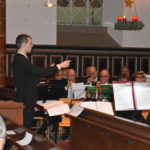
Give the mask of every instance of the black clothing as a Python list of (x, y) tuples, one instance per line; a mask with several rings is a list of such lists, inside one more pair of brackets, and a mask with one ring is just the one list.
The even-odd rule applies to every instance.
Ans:
[(68, 82), (67, 79), (62, 79), (64, 80), (54, 80), (54, 81), (50, 83), (48, 87), (49, 87), (48, 97), (46, 98), (54, 100), (59, 100), (59, 98), (66, 98), (68, 94), (68, 92), (69, 91), (65, 90), (65, 86), (66, 86)]
[[(48, 99), (57, 100), (61, 98), (67, 98), (68, 96), (68, 90), (65, 89), (65, 87), (68, 83), (68, 80), (67, 79), (63, 79), (61, 80), (55, 80), (49, 84), (49, 88), (48, 97), (47, 96)], [(76, 78), (75, 83), (79, 83), (80, 81), (80, 80)]]
[(79, 80), (81, 80), (81, 83), (82, 81), (85, 85), (87, 81), (87, 79), (90, 77), (83, 77)]
[(36, 104), (37, 95), (36, 90), (36, 78), (42, 76), (46, 76), (56, 74), (54, 73), (58, 72), (58, 68), (57, 66), (53, 67), (41, 68), (34, 65), (30, 63), (30, 62), (24, 55), (20, 54), (17, 53), (14, 58), (12, 66), (13, 68), (13, 73), (15, 81), (16, 87), (16, 92), (15, 101), (19, 102), (23, 102), (25, 106), (24, 115), (24, 126), (28, 128), (30, 128), (32, 123), (31, 120), (32, 122), (33, 111)]
[(146, 120), (145, 121), (146, 124), (150, 125), (150, 111), (149, 113)]
[(143, 122), (144, 120), (143, 115), (142, 117), (141, 111), (137, 110), (133, 110), (135, 111), (116, 111), (116, 115), (121, 117), (135, 121)]

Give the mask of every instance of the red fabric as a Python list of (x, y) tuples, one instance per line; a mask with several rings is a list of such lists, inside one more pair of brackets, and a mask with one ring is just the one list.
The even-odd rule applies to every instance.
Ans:
[(58, 145), (66, 150), (69, 150), (69, 141), (60, 141), (62, 142), (58, 142)]

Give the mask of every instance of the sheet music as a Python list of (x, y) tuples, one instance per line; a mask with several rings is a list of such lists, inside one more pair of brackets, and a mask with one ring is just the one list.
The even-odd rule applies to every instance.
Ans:
[(85, 108), (80, 106), (80, 102), (75, 104), (74, 104), (70, 111), (71, 112), (66, 113), (68, 114), (76, 117), (80, 115), (84, 109)]
[(30, 144), (32, 140), (33, 136), (33, 135), (28, 132), (26, 132), (25, 136), (22, 140), (16, 141), (16, 142), (22, 146), (24, 146)]
[(101, 112), (112, 115), (114, 115), (114, 111), (112, 105), (112, 103), (110, 102), (95, 102), (97, 103), (98, 111)]
[(81, 105), (79, 106), (83, 106), (82, 107), (90, 109), (101, 112), (112, 115), (114, 115), (113, 106), (112, 108), (112, 103), (110, 102), (81, 102)]
[(134, 92), (136, 107), (137, 110), (150, 110), (150, 83), (145, 83), (147, 82), (143, 83), (140, 83), (134, 82)]
[(49, 115), (50, 116), (63, 115), (61, 114), (68, 113), (70, 110), (68, 104), (67, 104), (62, 101), (50, 101), (52, 102), (48, 102), (40, 105), (42, 106), (46, 109)]
[(73, 83), (72, 85), (72, 89), (74, 96), (74, 98), (85, 98), (85, 87), (84, 83)]
[(7, 130), (6, 133), (6, 135), (15, 135), (16, 133), (12, 130)]
[(37, 104), (42, 104), (43, 102), (43, 100), (39, 100), (38, 99)]
[(115, 104), (115, 109), (116, 111), (129, 110), (134, 110), (133, 94), (132, 91), (132, 84), (130, 83), (113, 83), (114, 98)]
[(82, 106), (82, 107), (94, 110), (98, 111), (98, 107), (96, 102), (81, 102), (80, 106)]
[(61, 104), (57, 106), (51, 108), (47, 108), (47, 113), (48, 111), (49, 116), (55, 116), (64, 114), (69, 112), (70, 110), (68, 104), (64, 104), (66, 103), (62, 104)]
[(83, 82), (81, 83), (73, 83), (72, 86), (72, 90), (85, 90), (85, 86)]
[(52, 101), (41, 104), (39, 104), (45, 108), (45, 109), (54, 107), (60, 105), (64, 103), (63, 101), (59, 101), (53, 100), (55, 101)]

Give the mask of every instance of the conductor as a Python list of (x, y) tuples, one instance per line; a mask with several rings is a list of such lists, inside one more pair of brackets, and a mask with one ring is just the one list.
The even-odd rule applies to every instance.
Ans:
[(63, 68), (69, 67), (70, 63), (70, 60), (67, 60), (53, 67), (41, 68), (34, 65), (30, 63), (29, 58), (28, 60), (27, 54), (31, 53), (33, 45), (32, 40), (32, 38), (28, 35), (24, 34), (20, 34), (16, 39), (16, 43), (17, 51), (15, 56), (14, 57), (12, 66), (13, 68), (13, 73), (15, 81), (16, 91), (15, 101), (19, 102), (23, 102), (24, 106), (25, 106), (24, 111), (23, 117), (24, 123), (23, 122), (24, 126), (25, 127), (30, 129), (32, 125), (33, 116), (34, 110), (34, 108), (36, 104), (37, 95), (36, 90), (36, 78), (42, 76), (46, 76), (53, 75)]

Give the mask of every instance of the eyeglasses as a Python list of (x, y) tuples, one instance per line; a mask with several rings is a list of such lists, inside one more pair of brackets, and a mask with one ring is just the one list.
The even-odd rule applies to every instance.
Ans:
[(108, 76), (99, 76), (102, 78), (108, 78)]
[(146, 77), (135, 77), (137, 78), (144, 79)]
[(67, 75), (70, 76), (77, 76), (75, 75)]

